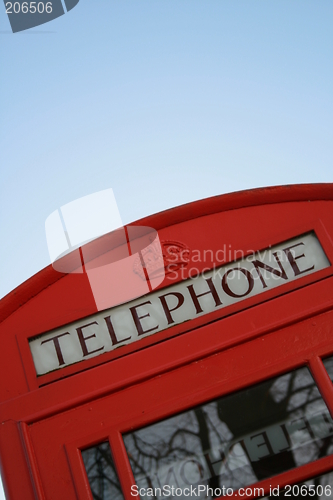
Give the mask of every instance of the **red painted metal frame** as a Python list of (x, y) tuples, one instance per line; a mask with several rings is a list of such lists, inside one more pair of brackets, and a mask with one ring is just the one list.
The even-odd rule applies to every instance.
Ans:
[[(0, 354), (0, 371), (2, 379), (8, 381), (0, 390), (0, 449), (5, 488), (9, 500), (27, 500), (92, 499), (79, 450), (102, 440), (109, 440), (126, 500), (130, 499), (129, 489), (134, 481), (121, 436), (126, 432), (300, 366), (308, 365), (333, 416), (333, 386), (321, 361), (325, 357), (333, 354), (333, 266), (229, 307), (177, 326), (119, 350), (40, 377), (36, 375), (27, 340), (37, 334), (92, 314), (96, 309), (85, 275), (63, 275), (47, 268), (29, 280), (2, 300), (0, 306), (0, 337), (3, 342)], [(199, 227), (202, 232), (199, 248), (204, 249), (205, 240), (214, 249), (218, 248), (214, 231), (216, 222), (223, 219), (226, 238), (245, 255), (311, 231), (315, 232), (329, 260), (333, 264), (333, 184), (268, 188), (221, 196), (179, 207), (134, 223), (156, 228), (164, 239), (186, 238), (194, 249)], [(258, 484), (264, 487), (294, 483), (333, 469), (333, 457), (330, 456)], [(233, 227), (233, 220), (238, 222), (245, 216), (244, 228)], [(175, 283), (166, 278), (161, 288)], [(250, 221), (257, 231), (251, 231)], [(197, 270), (202, 273), (203, 264)]]
[[(92, 358), (81, 363), (64, 368), (37, 378), (27, 340), (26, 332), (20, 331), (16, 336), (25, 369), (27, 382), (31, 390), (38, 387), (87, 369), (126, 355), (157, 342), (159, 342), (220, 318), (242, 310), (290, 291), (326, 277), (333, 274), (333, 266), (311, 275), (303, 277), (299, 280), (287, 283), (282, 286), (248, 299), (239, 303), (192, 320), (190, 326), (187, 322), (141, 340), (133, 345), (124, 346), (114, 351), (103, 354), (103, 359), (100, 357)], [(330, 235), (332, 231), (332, 222), (327, 213), (325, 221), (316, 214), (311, 221), (288, 221), (285, 228), (274, 232), (269, 238), (261, 232), (256, 242), (251, 245), (250, 250), (243, 246), (239, 249), (247, 256), (255, 251), (264, 249), (292, 238), (311, 231), (315, 231), (329, 260), (333, 263), (332, 241)], [(174, 284), (167, 277), (159, 288)], [(35, 335), (45, 331), (35, 331)], [(282, 216), (278, 222), (283, 223)], [(160, 230), (160, 235), (164, 233)], [(208, 267), (213, 268), (213, 264)]]
[[(258, 338), (201, 360), (170, 371), (162, 376), (156, 377), (118, 392), (82, 407), (30, 426), (30, 436), (36, 450), (41, 455), (40, 444), (47, 440), (50, 452), (59, 445), (59, 434), (55, 429), (62, 429), (61, 441), (66, 449), (66, 454), (75, 483), (75, 490), (79, 500), (92, 499), (83, 465), (80, 450), (109, 439), (126, 500), (131, 500), (130, 487), (135, 483), (126, 454), (121, 435), (135, 428), (141, 427), (248, 386), (267, 378), (282, 374), (298, 367), (308, 365), (311, 372), (329, 409), (333, 411), (333, 386), (319, 358), (332, 352), (332, 328), (333, 312), (330, 311)], [(256, 484), (255, 487), (264, 487), (266, 491), (270, 486), (293, 484), (333, 469), (333, 455)], [(50, 466), (50, 460), (44, 461), (39, 466), (44, 477)], [(69, 474), (64, 452), (62, 475)], [(48, 495), (53, 491), (56, 499), (61, 491), (54, 491), (53, 483), (49, 484)], [(210, 329), (223, 326), (223, 320), (215, 325), (209, 325)], [(95, 429), (92, 433), (86, 432), (86, 428)], [(51, 428), (56, 435), (50, 438)], [(269, 362), (273, 352), (274, 360)]]
[[(279, 186), (262, 188), (226, 194), (186, 204), (142, 219), (131, 224), (152, 227), (157, 230), (175, 225), (185, 221), (194, 219), (219, 212), (225, 212), (248, 207), (284, 203), (288, 202), (332, 201), (333, 197), (333, 184), (305, 184), (301, 185)], [(48, 266), (4, 297), (1, 301), (0, 323), (36, 295), (62, 278), (67, 275), (53, 270), (52, 266)]]

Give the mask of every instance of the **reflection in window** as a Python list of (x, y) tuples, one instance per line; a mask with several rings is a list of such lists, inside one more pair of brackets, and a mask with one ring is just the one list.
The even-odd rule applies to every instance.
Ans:
[(112, 457), (110, 447), (108, 441), (82, 451), (82, 456), (94, 500), (123, 500), (123, 496), (117, 474)]
[[(182, 488), (192, 485), (205, 484), (214, 491), (221, 487), (237, 489), (318, 459), (332, 452), (333, 422), (314, 382), (307, 368), (301, 368), (291, 373), (272, 379), (136, 431), (124, 435), (124, 440), (136, 482), (139, 487), (162, 488), (166, 485)], [(154, 498), (164, 498), (158, 491)], [(207, 498), (214, 498), (214, 494), (210, 494)], [(201, 496), (205, 499), (206, 492)]]
[(323, 363), (332, 381), (333, 381), (333, 357), (330, 357), (323, 360)]

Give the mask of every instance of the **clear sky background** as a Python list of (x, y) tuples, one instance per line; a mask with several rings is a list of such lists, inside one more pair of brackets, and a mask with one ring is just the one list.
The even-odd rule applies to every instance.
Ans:
[(78, 198), (109, 187), (113, 188), (124, 223), (187, 202), (228, 192), (269, 185), (333, 181), (333, 1), (329, 0), (81, 0), (73, 10), (52, 22), (24, 32), (12, 34), (4, 6), (0, 3), (0, 118), (1, 122), (0, 149), (0, 298), (50, 263), (46, 244), (44, 224), (47, 217), (60, 206)]

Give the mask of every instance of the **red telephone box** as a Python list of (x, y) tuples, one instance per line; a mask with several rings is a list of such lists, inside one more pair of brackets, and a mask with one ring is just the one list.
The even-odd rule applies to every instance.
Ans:
[[(152, 251), (141, 267), (132, 263), (136, 281), (166, 273), (163, 282), (144, 295), (99, 311), (86, 273), (61, 273), (48, 266), (1, 300), (1, 415), (0, 438), (1, 471), (8, 500), (92, 500), (161, 498), (274, 497), (280, 496), (324, 498), (332, 497), (333, 479), (333, 257), (333, 184), (265, 188), (219, 196), (178, 207), (136, 222), (131, 227), (151, 227), (157, 231), (163, 253), (162, 264)], [(107, 265), (109, 254), (118, 250), (104, 245), (110, 236), (105, 236), (90, 255), (91, 267)]]

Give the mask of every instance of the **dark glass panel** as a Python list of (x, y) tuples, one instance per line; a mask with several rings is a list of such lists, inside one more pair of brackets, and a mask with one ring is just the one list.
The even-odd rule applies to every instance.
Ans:
[(112, 457), (110, 447), (108, 441), (82, 451), (82, 456), (94, 500), (123, 500), (123, 496), (117, 474)]
[[(332, 452), (333, 422), (308, 369), (302, 368), (289, 373), (266, 381), (144, 428), (124, 435), (124, 440), (137, 486), (144, 488), (162, 488), (162, 495), (156, 489), (155, 497), (142, 489), (141, 498), (163, 498), (163, 486), (173, 486), (181, 489), (190, 486), (206, 485), (214, 490), (222, 487), (237, 489), (318, 459)], [(207, 490), (201, 494), (201, 498), (214, 498), (214, 494), (207, 495)], [(185, 500), (186, 494), (177, 497)]]
[(330, 357), (323, 360), (324, 365), (332, 381), (333, 381), (333, 357)]

